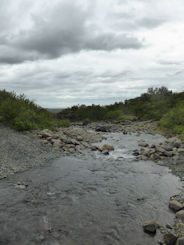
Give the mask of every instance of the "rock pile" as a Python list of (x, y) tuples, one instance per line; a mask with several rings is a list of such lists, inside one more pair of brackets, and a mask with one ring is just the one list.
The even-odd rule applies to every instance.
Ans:
[(61, 128), (56, 131), (53, 131), (46, 129), (39, 131), (35, 131), (35, 135), (45, 144), (47, 144), (51, 146), (55, 149), (62, 149), (66, 154), (70, 154), (77, 153), (82, 154), (87, 150), (95, 151), (97, 150), (101, 152), (105, 155), (109, 154), (109, 152), (114, 150), (114, 147), (106, 144), (101, 147), (95, 145), (92, 143), (101, 142), (104, 138), (105, 140), (105, 137), (99, 133), (91, 132), (88, 131), (83, 129), (82, 130), (74, 128), (69, 128), (65, 129)]
[(46, 129), (40, 131), (36, 131), (35, 134), (44, 144), (47, 144), (54, 147), (54, 149), (61, 149), (66, 153), (78, 153), (82, 154), (84, 153), (84, 149), (96, 150), (99, 148), (96, 146), (92, 145), (92, 143), (97, 142), (101, 142), (104, 138), (103, 136), (97, 133), (93, 133), (82, 130), (72, 128), (68, 128), (62, 129), (64, 128), (60, 128), (56, 131), (53, 131)]
[(166, 141), (157, 145), (154, 144), (152, 145), (151, 146), (144, 141), (143, 140), (139, 142), (139, 147), (142, 147), (139, 149), (134, 150), (133, 155), (136, 156), (136, 160), (145, 160), (149, 159), (158, 161), (161, 160), (179, 155), (180, 153), (184, 153), (184, 145), (178, 138), (174, 137), (172, 138), (170, 138)]

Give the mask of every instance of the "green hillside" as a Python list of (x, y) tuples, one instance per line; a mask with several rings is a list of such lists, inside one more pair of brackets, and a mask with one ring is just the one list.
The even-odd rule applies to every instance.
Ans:
[(86, 105), (75, 106), (63, 110), (57, 114), (58, 118), (63, 119), (69, 119), (73, 121), (83, 121), (88, 120), (92, 121), (105, 120), (112, 120), (116, 122), (119, 122), (127, 120), (152, 120), (159, 121), (160, 127), (166, 129), (171, 130), (175, 133), (184, 133), (184, 92), (179, 93), (175, 93), (169, 90), (165, 86), (160, 88), (148, 88), (147, 92), (136, 98), (127, 100), (119, 103), (115, 103), (111, 105), (103, 106), (98, 105), (84, 106)]
[(36, 129), (42, 129), (46, 128), (50, 129), (54, 129), (58, 126), (68, 126), (70, 125), (69, 121), (57, 120), (55, 118), (53, 114), (45, 109), (42, 108), (38, 106), (33, 102), (28, 99), (23, 95), (17, 95), (13, 92), (8, 92), (4, 90), (0, 90), (0, 121), (4, 124), (18, 131)]

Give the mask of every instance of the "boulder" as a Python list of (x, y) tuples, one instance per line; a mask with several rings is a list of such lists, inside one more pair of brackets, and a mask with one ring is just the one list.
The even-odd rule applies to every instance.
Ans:
[(174, 199), (171, 199), (169, 202), (169, 208), (175, 211), (176, 212), (180, 210), (184, 207), (184, 205), (178, 201)]
[(178, 148), (180, 148), (182, 143), (180, 142), (182, 141), (177, 140), (179, 141), (175, 141), (173, 144), (173, 147)]
[(105, 144), (101, 147), (101, 151), (108, 150), (109, 151), (113, 151), (114, 149), (115, 148), (111, 145)]
[(172, 157), (173, 156), (173, 152), (171, 151), (165, 151), (164, 150), (163, 155), (167, 157)]
[(137, 149), (133, 151), (133, 155), (135, 156), (139, 156), (140, 155), (139, 150), (138, 151)]
[(42, 138), (45, 138), (52, 137), (52, 131), (48, 130), (50, 129), (45, 129), (41, 131), (40, 130), (40, 134)]
[(184, 245), (184, 237), (181, 237), (180, 239), (179, 237), (176, 244), (179, 245)]
[(177, 239), (176, 235), (175, 235), (171, 233), (168, 233), (164, 235), (164, 241), (166, 245), (175, 245), (177, 240)]
[(82, 142), (82, 145), (87, 148), (90, 148), (92, 146), (86, 142)]
[(110, 126), (98, 126), (94, 129), (98, 132), (110, 132)]
[(83, 139), (83, 137), (79, 135), (78, 134), (77, 139), (78, 141), (82, 141)]
[(184, 210), (181, 210), (176, 213), (176, 218), (181, 219), (183, 222), (184, 220)]
[(179, 148), (178, 151), (178, 153), (184, 153), (184, 148)]
[(54, 148), (60, 148), (61, 146), (61, 141), (56, 139), (52, 139), (52, 143)]
[(92, 145), (91, 148), (92, 151), (95, 151), (99, 149), (98, 146)]
[(160, 146), (156, 146), (156, 151), (162, 153), (166, 152), (165, 151), (165, 149)]
[(103, 150), (102, 153), (102, 154), (107, 155), (109, 155), (109, 151), (106, 149), (107, 150)]
[(141, 147), (148, 147), (149, 146), (146, 142), (142, 140), (143, 141), (141, 141), (137, 144)]
[(164, 145), (163, 148), (167, 151), (172, 151), (173, 147), (172, 147), (168, 145)]
[(145, 232), (155, 234), (158, 227), (158, 224), (156, 222), (152, 221), (148, 221), (144, 223), (143, 228)]
[(77, 140), (73, 139), (71, 139), (71, 143), (74, 145), (79, 145), (80, 144)]

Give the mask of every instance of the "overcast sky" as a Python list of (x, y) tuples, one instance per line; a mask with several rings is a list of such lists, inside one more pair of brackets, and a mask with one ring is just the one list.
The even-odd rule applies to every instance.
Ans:
[(184, 91), (184, 0), (178, 0), (73, 0), (0, 0), (0, 89), (22, 93), (43, 107), (64, 107), (76, 104), (107, 104), (137, 96), (146, 91), (148, 87), (156, 87), (165, 86), (175, 91)]

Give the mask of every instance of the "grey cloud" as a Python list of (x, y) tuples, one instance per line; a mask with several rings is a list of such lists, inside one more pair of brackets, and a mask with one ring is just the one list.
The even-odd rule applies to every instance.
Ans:
[(159, 60), (158, 63), (162, 65), (169, 66), (174, 65), (178, 66), (183, 65), (184, 62), (182, 61), (167, 60)]
[(45, 11), (42, 16), (34, 15), (32, 17), (33, 25), (31, 29), (24, 30), (20, 30), (6, 38), (0, 38), (0, 43), (4, 42), (4, 49), (3, 54), (0, 52), (0, 63), (8, 63), (10, 64), (23, 62), (27, 60), (48, 59), (57, 58), (65, 54), (79, 52), (83, 50), (95, 50), (110, 51), (116, 49), (138, 49), (143, 47), (143, 42), (137, 39), (133, 34), (121, 33), (118, 34), (112, 31), (102, 32), (97, 28), (97, 30), (90, 29), (90, 25), (88, 25), (89, 19), (91, 22), (94, 17), (90, 9), (84, 10), (76, 3), (66, 2), (64, 3), (60, 3), (50, 10)]
[(158, 26), (159, 26), (165, 22), (166, 22), (166, 19), (164, 18), (159, 18), (151, 17), (153, 18), (147, 17), (141, 19), (137, 22), (138, 24), (139, 25), (143, 27), (150, 28), (154, 28)]
[(102, 50), (106, 50), (121, 49), (138, 49), (143, 47), (143, 43), (136, 38), (127, 34), (123, 34), (119, 35), (112, 33), (105, 33), (96, 37), (86, 40), (86, 45), (85, 43), (86, 49)]
[(9, 48), (5, 43), (4, 45), (0, 45), (0, 64), (16, 64), (24, 62), (26, 60), (34, 60), (39, 58), (38, 54), (35, 52), (30, 52), (24, 51), (20, 49), (9, 46)]

